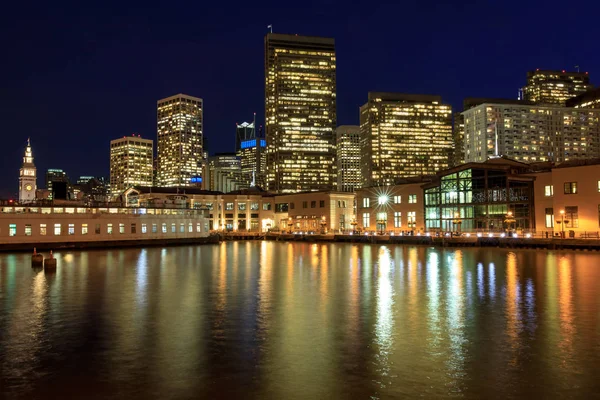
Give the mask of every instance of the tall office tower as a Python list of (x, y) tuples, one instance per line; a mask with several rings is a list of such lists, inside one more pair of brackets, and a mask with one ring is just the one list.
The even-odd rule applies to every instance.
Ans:
[(587, 72), (573, 72), (545, 70), (537, 70), (527, 72), (527, 84), (523, 89), (525, 100), (530, 101), (536, 104), (555, 105), (565, 105), (566, 100), (583, 93), (593, 88), (589, 81), (589, 76)]
[(236, 136), (236, 154), (240, 160), (242, 176), (246, 186), (250, 187), (255, 186), (264, 187), (264, 175), (266, 168), (266, 140), (256, 133), (254, 122), (250, 123), (245, 122), (237, 125)]
[(336, 63), (335, 44), (333, 39), (268, 33), (265, 38), (265, 102), (267, 157), (267, 190), (283, 193), (332, 189), (336, 182), (334, 129), (336, 125)]
[(337, 126), (336, 133), (337, 174), (337, 191), (352, 192), (361, 187), (362, 183), (360, 151), (360, 127), (352, 125)]
[(137, 135), (133, 135), (110, 141), (110, 176), (111, 196), (119, 196), (124, 191), (134, 186), (152, 186), (153, 182), (153, 141), (149, 139), (144, 139)]
[(587, 108), (600, 109), (600, 88), (596, 88), (588, 91), (582, 94), (572, 98), (566, 101), (566, 107), (583, 108)]
[(23, 203), (32, 202), (36, 200), (37, 180), (37, 174), (29, 138), (28, 140), (19, 176), (19, 202)]
[(450, 105), (443, 104), (440, 96), (369, 92), (368, 102), (360, 108), (361, 152), (361, 167), (364, 186), (388, 185), (394, 183), (397, 178), (435, 174), (439, 170), (447, 168), (453, 147), (452, 128), (452, 110)]
[(449, 164), (453, 167), (464, 164), (465, 160), (464, 149), (464, 116), (460, 113), (456, 112), (458, 113), (454, 113), (453, 130), (453, 150)]
[(203, 131), (203, 99), (181, 94), (180, 94), (157, 101), (157, 152), (158, 166), (157, 177), (158, 185), (162, 187), (196, 186), (202, 175)]
[[(69, 179), (66, 173), (61, 169), (48, 169), (46, 173), (46, 188), (49, 192), (48, 199), (51, 200), (55, 198), (54, 194), (56, 187), (54, 186), (60, 186), (60, 197), (66, 199), (67, 197), (69, 183)], [(61, 184), (59, 185), (53, 185), (55, 184)]]
[(600, 109), (580, 109), (557, 106), (548, 106), (521, 104), (506, 104), (487, 102), (464, 111), (464, 140), (465, 162), (485, 162), (489, 157), (505, 156), (523, 162), (560, 162), (572, 160), (600, 157)]
[(219, 191), (226, 193), (240, 189), (248, 188), (249, 184), (243, 177), (241, 170), (241, 165), (239, 157), (234, 153), (219, 153), (208, 158), (208, 169), (209, 173), (208, 180), (208, 185), (205, 186), (208, 190)]

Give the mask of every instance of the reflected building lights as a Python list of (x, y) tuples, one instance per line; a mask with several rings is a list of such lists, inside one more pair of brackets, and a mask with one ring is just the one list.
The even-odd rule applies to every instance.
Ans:
[[(376, 355), (379, 373), (383, 376), (387, 376), (387, 380), (392, 378), (388, 376), (391, 369), (390, 355), (393, 344), (393, 338), (392, 334), (393, 328), (393, 289), (390, 278), (390, 274), (392, 269), (392, 263), (389, 249), (383, 245), (379, 250), (378, 257), (378, 276), (376, 300), (377, 300), (377, 320), (375, 329), (376, 339), (376, 343), (378, 347), (378, 352)], [(384, 383), (380, 382), (381, 387), (385, 387)]]
[(517, 265), (516, 254), (512, 252), (507, 255), (506, 272), (506, 314), (507, 334), (510, 346), (512, 350), (510, 363), (513, 367), (517, 367), (518, 363), (518, 353), (521, 342), (519, 337), (522, 330), (522, 318), (520, 310), (521, 301), (520, 296), (519, 277), (517, 269)]
[(490, 263), (488, 269), (488, 288), (490, 299), (493, 302), (495, 299), (496, 290), (495, 289), (496, 282), (495, 281), (495, 267), (494, 263)]

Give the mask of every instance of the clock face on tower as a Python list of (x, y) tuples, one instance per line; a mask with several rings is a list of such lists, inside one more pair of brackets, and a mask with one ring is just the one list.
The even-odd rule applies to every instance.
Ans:
[(27, 191), (31, 191), (33, 188), (31, 184), (27, 184), (25, 187), (25, 188)]

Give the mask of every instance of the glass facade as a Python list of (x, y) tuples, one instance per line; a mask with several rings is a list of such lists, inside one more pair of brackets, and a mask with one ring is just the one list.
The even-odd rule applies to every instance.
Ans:
[(203, 99), (180, 94), (160, 100), (157, 104), (157, 130), (158, 134), (157, 145), (157, 184), (162, 187), (196, 186), (197, 182), (191, 180), (202, 177), (203, 138)]
[(335, 44), (333, 39), (268, 33), (265, 40), (265, 115), (267, 150), (267, 190), (282, 193), (290, 193), (300, 191), (331, 190), (335, 184), (335, 148), (334, 131), (336, 124), (336, 63)]
[(236, 136), (236, 153), (240, 161), (241, 173), (243, 177), (243, 183), (242, 187), (246, 187), (258, 186), (264, 189), (265, 185), (266, 159), (266, 140), (256, 135), (255, 122), (249, 123), (245, 122), (237, 125)]
[[(458, 170), (439, 177), (436, 182), (426, 186), (424, 191), (425, 201), (425, 213), (426, 231), (503, 231), (508, 228), (515, 229), (535, 229), (533, 201), (533, 178), (522, 176), (512, 176), (509, 169), (497, 169), (480, 167)], [(516, 222), (507, 223), (509, 211)]]
[(393, 93), (380, 93), (370, 92), (367, 103), (360, 108), (361, 152), (361, 165), (363, 186), (392, 185), (399, 178), (434, 174), (438, 171), (448, 168), (453, 151), (452, 114), (451, 105), (443, 104), (440, 96), (412, 95)]

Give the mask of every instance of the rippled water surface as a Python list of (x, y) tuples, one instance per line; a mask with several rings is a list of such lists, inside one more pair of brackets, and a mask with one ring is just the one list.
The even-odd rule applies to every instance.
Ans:
[(217, 245), (59, 253), (56, 274), (30, 268), (29, 254), (0, 255), (0, 393), (6, 398), (151, 398), (172, 399), (205, 398), (325, 399), (416, 398), (594, 398), (600, 395), (600, 254), (582, 252), (510, 251), (499, 249), (439, 249), (423, 247), (265, 242), (230, 242)]

